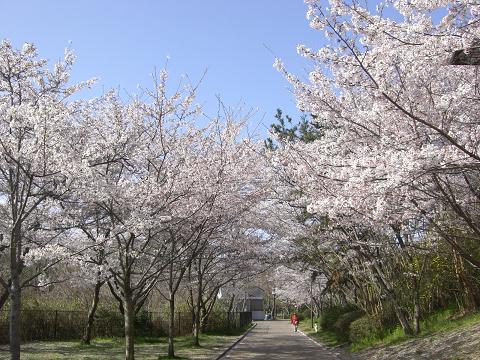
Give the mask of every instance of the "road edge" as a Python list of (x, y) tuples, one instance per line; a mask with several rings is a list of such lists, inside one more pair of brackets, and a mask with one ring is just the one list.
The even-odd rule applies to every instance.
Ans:
[(330, 355), (337, 359), (344, 359), (345, 357), (345, 355), (338, 352), (334, 352), (334, 348), (329, 347), (313, 338), (301, 330), (299, 328), (298, 331), (299, 332), (304, 336), (307, 337), (310, 341), (314, 343), (321, 348), (322, 348), (322, 350), (326, 352)]
[(220, 360), (241, 341), (257, 326), (257, 323), (253, 323), (253, 325), (240, 337), (234, 342), (217, 357), (216, 356), (215, 360)]

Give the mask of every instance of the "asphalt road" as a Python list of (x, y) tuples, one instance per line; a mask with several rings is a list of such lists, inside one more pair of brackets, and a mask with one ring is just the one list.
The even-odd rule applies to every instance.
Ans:
[(222, 359), (236, 359), (240, 360), (255, 359), (267, 359), (291, 360), (295, 359), (304, 360), (338, 360), (340, 358), (330, 350), (312, 340), (300, 332), (294, 332), (292, 325), (287, 321), (278, 321), (259, 321), (256, 327), (240, 342), (228, 352), (225, 355)]

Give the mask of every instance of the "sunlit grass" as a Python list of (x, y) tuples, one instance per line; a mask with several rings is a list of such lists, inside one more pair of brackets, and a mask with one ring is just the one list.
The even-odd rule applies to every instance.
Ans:
[[(459, 317), (454, 309), (447, 309), (431, 315), (422, 321), (420, 324), (421, 333), (418, 337), (432, 336), (457, 329), (480, 322), (480, 313), (476, 313)], [(397, 344), (414, 338), (406, 335), (401, 327), (397, 327), (386, 332), (380, 336), (374, 336), (362, 339), (349, 345), (349, 351), (355, 352), (376, 346), (385, 346)], [(311, 319), (306, 319), (299, 324), (301, 330), (313, 339), (327, 346), (333, 347), (343, 345), (342, 341), (338, 339), (335, 333), (323, 330), (318, 325), (318, 333), (311, 328)]]
[(373, 346), (382, 345), (391, 345), (402, 342), (409, 339), (404, 333), (403, 329), (397, 327), (385, 333), (382, 337), (378, 337), (372, 336), (373, 337), (364, 338), (355, 342), (350, 345), (349, 350), (353, 352), (359, 351)]
[[(124, 338), (94, 338), (90, 345), (81, 344), (79, 341), (41, 341), (33, 342), (22, 345), (22, 359), (31, 360), (56, 360), (60, 359), (64, 360), (68, 359), (75, 360), (124, 359)], [(195, 347), (191, 336), (175, 337), (175, 351), (176, 355), (175, 359), (191, 359), (215, 357), (233, 342), (238, 336), (237, 334), (233, 335), (222, 335), (200, 334), (200, 347)], [(135, 343), (135, 350), (136, 358), (147, 360), (170, 359), (166, 356), (167, 352), (168, 340), (164, 337), (137, 337)], [(9, 359), (8, 346), (0, 346), (0, 360)]]
[(300, 330), (313, 339), (321, 343), (331, 347), (340, 345), (345, 342), (339, 340), (334, 332), (324, 330), (320, 327), (318, 319), (313, 319), (318, 325), (318, 333), (311, 327), (311, 319), (306, 319), (301, 322), (299, 326)]
[[(480, 313), (472, 314), (460, 317), (456, 317), (456, 313), (454, 309), (447, 309), (431, 315), (419, 323), (421, 332), (418, 337), (421, 337), (439, 334), (457, 329), (480, 322)], [(350, 345), (350, 351), (358, 351), (375, 346), (386, 345), (391, 345), (403, 342), (413, 338), (404, 334), (404, 330), (398, 327), (390, 331), (388, 331), (381, 337), (375, 337), (363, 339)]]

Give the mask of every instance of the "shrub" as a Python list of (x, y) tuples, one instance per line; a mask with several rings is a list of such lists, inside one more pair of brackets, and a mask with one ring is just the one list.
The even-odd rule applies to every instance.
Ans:
[(298, 310), (297, 315), (300, 321), (302, 321), (308, 318), (310, 318), (310, 310), (308, 309), (303, 309), (299, 311)]
[(378, 317), (379, 318), (375, 317), (376, 321), (381, 325), (382, 332), (383, 331), (396, 328), (399, 324), (398, 319), (395, 313), (394, 309), (392, 305), (387, 303), (388, 304), (384, 304), (382, 311), (378, 314)]
[(365, 315), (351, 322), (350, 326), (349, 335), (350, 341), (354, 343), (359, 342), (366, 339), (371, 339), (380, 337), (382, 333), (382, 328), (379, 320), (371, 316)]
[(348, 341), (349, 337), (350, 327), (351, 323), (361, 317), (364, 313), (360, 310), (356, 310), (340, 315), (337, 320), (333, 325), (333, 329), (339, 341)]
[(336, 306), (331, 306), (323, 310), (321, 317), (320, 323), (322, 330), (335, 331), (334, 326), (335, 323), (341, 315), (358, 309), (354, 306), (350, 305), (343, 306), (335, 305)]
[(96, 312), (94, 326), (94, 336), (110, 337), (121, 336), (125, 335), (123, 330), (124, 322), (123, 316), (117, 309), (108, 307), (99, 307)]

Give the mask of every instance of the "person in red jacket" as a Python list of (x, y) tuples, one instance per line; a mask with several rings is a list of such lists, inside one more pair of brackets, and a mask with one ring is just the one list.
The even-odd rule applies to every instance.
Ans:
[(294, 327), (295, 332), (297, 332), (298, 329), (299, 319), (296, 313), (293, 313), (291, 316), (291, 323)]

